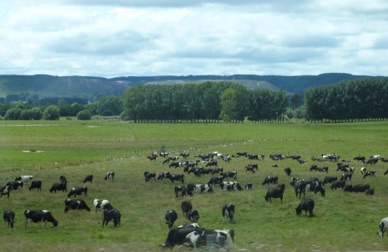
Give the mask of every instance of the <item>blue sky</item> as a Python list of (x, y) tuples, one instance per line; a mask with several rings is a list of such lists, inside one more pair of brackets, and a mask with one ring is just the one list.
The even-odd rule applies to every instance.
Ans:
[(201, 0), (13, 0), (0, 2), (0, 14), (2, 18), (0, 29), (0, 74), (34, 74), (99, 76), (104, 77), (166, 75), (192, 75), (211, 74), (220, 75), (243, 74), (313, 75), (322, 73), (335, 72), (368, 75), (388, 75), (388, 0), (276, 0), (213, 0), (209, 1)]

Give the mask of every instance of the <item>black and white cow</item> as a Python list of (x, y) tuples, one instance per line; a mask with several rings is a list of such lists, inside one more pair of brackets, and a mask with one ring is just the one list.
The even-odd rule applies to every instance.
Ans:
[(307, 215), (307, 211), (309, 212), (309, 216), (311, 217), (313, 216), (313, 212), (314, 206), (315, 205), (314, 200), (307, 198), (303, 198), (299, 204), (296, 208), (296, 213), (297, 215), (301, 215), (302, 211), (305, 211), (306, 216)]
[(86, 175), (83, 181), (83, 183), (89, 182), (92, 183), (93, 179), (93, 175)]
[(187, 189), (189, 188), (185, 185), (181, 185), (183, 186), (175, 186), (174, 188), (174, 192), (177, 199), (179, 196), (183, 196), (182, 197), (186, 195), (193, 196), (193, 193), (191, 189)]
[(216, 167), (218, 168), (213, 168), (212, 173), (212, 175), (217, 174), (222, 174), (223, 172), (223, 168), (221, 167)]
[(186, 201), (182, 201), (181, 205), (181, 209), (182, 211), (183, 217), (188, 218), (188, 214), (191, 209), (192, 211), (193, 206), (192, 208), (192, 203), (188, 200), (184, 200)]
[(177, 227), (170, 230), (166, 239), (165, 243), (160, 246), (163, 248), (172, 248), (177, 245), (183, 245), (186, 241), (186, 236), (195, 231), (201, 231), (204, 229), (201, 229), (197, 223), (190, 223), (192, 224), (182, 225)]
[(9, 186), (10, 190), (16, 190), (20, 187), (22, 190), (23, 186), (23, 182), (21, 181), (11, 181), (9, 182), (5, 185)]
[(218, 161), (216, 160), (210, 160), (206, 165), (206, 167), (211, 166), (217, 166), (218, 165)]
[(184, 183), (184, 174), (170, 174), (168, 178), (169, 180), (170, 178), (171, 182), (178, 181), (182, 181), (180, 182)]
[(84, 194), (84, 196), (88, 196), (87, 195), (88, 188), (85, 186), (83, 187), (73, 187), (68, 194), (68, 197), (74, 196), (75, 197), (78, 195)]
[(53, 184), (49, 191), (50, 191), (51, 194), (52, 192), (56, 193), (56, 191), (60, 191), (64, 192), (65, 190), (67, 193), (67, 184), (59, 183), (53, 183)]
[(251, 190), (253, 187), (252, 183), (250, 182), (249, 182), (245, 184), (245, 189), (247, 190)]
[(66, 199), (65, 202), (65, 207), (64, 212), (66, 213), (69, 209), (76, 210), (82, 210), (84, 209), (88, 211), (89, 213), (90, 209), (84, 200), (80, 199)]
[(229, 171), (231, 172), (226, 172), (221, 174), (221, 175), (225, 180), (225, 178), (228, 179), (232, 179), (236, 180), (237, 178), (237, 172), (235, 171)]
[(227, 204), (225, 204), (222, 208), (222, 214), (224, 222), (226, 219), (229, 223), (230, 222), (234, 223), (234, 217), (235, 209), (235, 205), (231, 203)]
[(174, 209), (170, 209), (169, 211), (168, 209), (165, 215), (166, 224), (168, 224), (168, 227), (171, 228), (172, 228), (172, 227), (174, 223), (177, 219), (177, 213)]
[(38, 180), (33, 180), (30, 185), (29, 188), (30, 191), (34, 189), (38, 189), (37, 190), (41, 191), (42, 181)]
[(198, 210), (194, 209), (191, 209), (187, 214), (187, 219), (191, 221), (193, 223), (197, 223), (200, 217)]
[(240, 184), (236, 181), (225, 181), (221, 183), (221, 186), (220, 184), (222, 190), (227, 191), (242, 191), (243, 189)]
[(7, 195), (7, 198), (9, 198), (11, 189), (10, 190), (10, 186), (6, 185), (7, 186), (0, 186), (0, 197), (2, 197), (2, 195)]
[(160, 172), (158, 177), (157, 178), (158, 180), (162, 180), (168, 178), (170, 176), (170, 172)]
[(114, 181), (115, 173), (116, 172), (109, 171), (111, 172), (107, 172), (104, 178), (105, 180), (109, 180)]
[(246, 171), (252, 171), (250, 172), (255, 173), (255, 170), (259, 171), (258, 170), (258, 164), (249, 164), (245, 166)]
[(16, 180), (14, 181), (27, 182), (31, 182), (33, 180), (33, 176), (31, 175), (23, 175), (14, 179)]
[(56, 220), (55, 219), (49, 211), (45, 210), (25, 210), (24, 215), (26, 219), (25, 226), (26, 229), (27, 227), (27, 226), (31, 221), (35, 223), (40, 222), (42, 222), (42, 229), (46, 224), (47, 222), (51, 222), (55, 228), (58, 224), (58, 221)]
[(96, 214), (97, 210), (102, 210), (102, 211), (106, 210), (110, 210), (114, 208), (113, 207), (109, 201), (104, 199), (100, 200), (101, 199), (94, 199), (93, 204), (95, 211)]
[(374, 178), (376, 171), (374, 170), (369, 170), (371, 171), (366, 171), (364, 175), (363, 174), (363, 178), (365, 178), (369, 176), (373, 176)]
[(264, 196), (265, 200), (268, 201), (272, 202), (271, 198), (280, 198), (282, 204), (283, 194), (285, 189), (285, 185), (283, 184), (281, 184), (276, 187), (270, 188), (267, 191), (266, 196)]
[(9, 227), (13, 228), (15, 220), (15, 213), (11, 210), (5, 209), (7, 210), (4, 210), (3, 216), (4, 222), (7, 222), (8, 226)]
[(145, 181), (148, 182), (152, 179), (155, 181), (156, 181), (156, 175), (155, 173), (151, 173), (147, 171), (144, 172)]
[(269, 184), (267, 185), (272, 184), (278, 184), (278, 177), (276, 176), (269, 176), (265, 177), (265, 178), (262, 184), (262, 185)]
[(195, 187), (195, 192), (198, 193), (212, 193), (214, 192), (212, 188), (209, 184), (196, 184)]
[(343, 173), (342, 177), (341, 175), (341, 180), (350, 180), (351, 181), (353, 173)]
[(114, 209), (107, 210), (103, 210), (103, 220), (102, 225), (103, 229), (105, 224), (106, 227), (110, 221), (113, 220), (114, 226), (115, 228), (117, 225), (120, 226), (121, 214), (118, 210), (114, 208)]
[(388, 229), (388, 217), (384, 218), (383, 218), (380, 223), (379, 226), (379, 235), (382, 239), (383, 238), (384, 234)]
[(208, 246), (219, 248), (223, 251), (227, 248), (226, 252), (233, 247), (234, 239), (234, 230), (213, 230), (203, 229), (201, 230), (196, 230), (192, 232), (187, 235), (185, 240), (187, 245), (194, 248), (194, 249), (204, 247), (210, 247)]
[(288, 167), (284, 169), (285, 173), (289, 176), (291, 175), (292, 171), (290, 167)]
[(209, 185), (220, 184), (222, 183), (224, 178), (222, 176), (218, 177), (214, 176), (212, 177), (211, 177), (208, 183)]

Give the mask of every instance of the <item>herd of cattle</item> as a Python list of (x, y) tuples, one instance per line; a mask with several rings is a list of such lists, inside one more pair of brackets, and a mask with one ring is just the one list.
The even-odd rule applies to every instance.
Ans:
[[(157, 173), (148, 171), (144, 172), (145, 182), (168, 180), (180, 183), (174, 186), (174, 194), (176, 198), (192, 197), (196, 194), (214, 193), (216, 185), (223, 191), (237, 191), (250, 190), (253, 186), (251, 182), (246, 183), (243, 188), (238, 181), (238, 173), (245, 171), (254, 174), (258, 171), (258, 163), (250, 163), (246, 165), (244, 170), (232, 171), (226, 171), (218, 165), (223, 161), (228, 163), (234, 158), (246, 157), (250, 160), (264, 160), (266, 155), (251, 155), (246, 152), (239, 152), (232, 156), (220, 154), (216, 152), (195, 156), (195, 162), (189, 159), (190, 155), (185, 153), (175, 157), (170, 157), (166, 154), (153, 154), (147, 157), (150, 161), (155, 161), (160, 157), (164, 158), (162, 165), (168, 164), (169, 170)], [(368, 183), (351, 185), (352, 178), (357, 170), (349, 165), (353, 161), (362, 166), (359, 171), (363, 179), (376, 176), (376, 171), (371, 168), (378, 162), (388, 162), (388, 159), (375, 155), (368, 158), (358, 156), (351, 160), (340, 160), (340, 156), (336, 154), (323, 154), (320, 158), (314, 157), (310, 158), (314, 163), (307, 169), (312, 172), (320, 172), (327, 175), (321, 180), (313, 176), (308, 179), (291, 176), (293, 170), (289, 167), (283, 169), (286, 175), (290, 177), (290, 185), (295, 192), (295, 196), (302, 199), (295, 209), (296, 215), (300, 215), (303, 211), (311, 217), (315, 216), (313, 212), (315, 204), (313, 199), (306, 197), (306, 192), (320, 193), (323, 198), (326, 194), (325, 185), (330, 184), (330, 190), (340, 189), (345, 192), (363, 192), (367, 195), (374, 195), (374, 188)], [(217, 232), (217, 237), (224, 236), (227, 242), (215, 241), (216, 245), (220, 246), (233, 244), (234, 230), (214, 230), (210, 231), (201, 229), (197, 223), (199, 216), (198, 210), (189, 209), (196, 212), (194, 219), (191, 212), (185, 212), (185, 206), (189, 205), (185, 199), (181, 206), (183, 215), (193, 223), (188, 225), (182, 225), (172, 229), (173, 224), (177, 217), (176, 211), (172, 208), (166, 212), (166, 222), (171, 230), (163, 246), (170, 247), (177, 245), (189, 245), (195, 247), (206, 242), (206, 235)], [(279, 198), (282, 203), (286, 184), (279, 184), (279, 176), (265, 176), (261, 185), (274, 185), (269, 188), (264, 196), (265, 201), (272, 202), (272, 198)], [(233, 222), (235, 204), (229, 203), (222, 207), (222, 216)], [(284, 156), (279, 154), (269, 156), (273, 161), (277, 162), (284, 159), (294, 159), (300, 164), (307, 164), (306, 160), (301, 159), (301, 156)], [(341, 172), (341, 176), (329, 176), (329, 165), (318, 165), (326, 161), (336, 164), (336, 171)], [(185, 183), (185, 179), (191, 174), (199, 178), (205, 178), (204, 183)], [(388, 217), (381, 221), (379, 233), (381, 237), (388, 228)], [(232, 211), (224, 211), (228, 206), (234, 206)], [(175, 172), (177, 168), (182, 168), (181, 172)], [(275, 163), (272, 167), (279, 167)], [(384, 174), (388, 174), (388, 168)], [(205, 177), (209, 175), (209, 180)]]
[[(88, 189), (87, 186), (77, 187), (71, 187), (68, 193), (67, 184), (67, 180), (65, 176), (59, 176), (59, 182), (54, 182), (49, 190), (50, 193), (55, 193), (58, 191), (66, 192), (68, 198), (63, 201), (65, 206), (64, 211), (65, 213), (71, 210), (83, 210), (90, 211), (90, 208), (86, 202), (82, 199), (76, 197), (82, 195), (87, 196)], [(29, 184), (28, 189), (31, 191), (36, 190), (41, 192), (42, 186), (42, 180), (34, 180), (33, 175), (24, 175), (18, 177), (13, 181), (8, 182), (5, 186), (0, 186), (0, 196), (5, 195), (9, 198), (11, 191), (23, 188), (24, 184)], [(120, 225), (121, 213), (112, 206), (108, 200), (94, 199), (93, 204), (95, 211), (100, 210), (102, 211), (102, 227), (106, 226), (112, 220), (115, 226)], [(56, 220), (50, 211), (42, 209), (43, 210), (32, 210), (28, 209), (24, 211), (25, 223), (25, 228), (27, 228), (31, 222), (37, 223), (41, 222), (43, 228), (49, 221), (54, 227), (58, 226), (58, 220)], [(15, 218), (15, 212), (9, 209), (5, 209), (3, 213), (3, 218), (10, 228), (14, 228)], [(114, 180), (114, 172), (107, 172), (104, 180)], [(86, 175), (83, 181), (84, 183), (88, 182), (93, 183), (93, 175)]]

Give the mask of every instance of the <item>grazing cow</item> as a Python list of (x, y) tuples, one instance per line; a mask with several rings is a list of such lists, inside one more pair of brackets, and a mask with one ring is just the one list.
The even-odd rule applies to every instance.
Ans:
[(7, 183), (6, 186), (9, 186), (10, 190), (15, 190), (19, 188), (19, 187), (22, 188), (23, 188), (23, 182), (19, 181), (11, 181)]
[(165, 215), (166, 224), (168, 224), (168, 227), (171, 228), (172, 228), (172, 227), (174, 223), (177, 219), (177, 213), (174, 209), (170, 209), (169, 211), (168, 209)]
[(290, 176), (292, 171), (291, 168), (288, 167), (284, 169), (285, 173), (289, 176)]
[(259, 159), (258, 154), (248, 154), (247, 156), (249, 160), (258, 160)]
[(265, 197), (264, 197), (266, 201), (268, 201), (272, 202), (271, 198), (280, 198), (282, 204), (283, 194), (285, 189), (285, 185), (283, 184), (281, 184), (276, 187), (270, 188), (268, 190)]
[(170, 172), (160, 172), (158, 177), (157, 178), (158, 180), (162, 180), (168, 178), (170, 176)]
[(14, 181), (27, 182), (31, 182), (33, 180), (33, 176), (31, 175), (23, 175), (14, 179), (16, 180)]
[(152, 178), (155, 182), (156, 178), (156, 174), (155, 173), (151, 173), (147, 171), (144, 172), (145, 181), (147, 182), (151, 180)]
[(106, 180), (110, 180), (113, 181), (115, 176), (115, 172), (107, 172), (104, 179)]
[(215, 168), (213, 168), (212, 173), (212, 175), (217, 174), (222, 174), (223, 172), (223, 168), (219, 167)]
[(187, 244), (195, 249), (199, 247), (208, 247), (210, 246), (220, 248), (221, 251), (223, 251), (226, 249), (223, 247), (232, 248), (234, 240), (234, 230), (215, 230), (199, 229), (192, 232), (186, 235), (185, 244)]
[(178, 181), (182, 181), (180, 182), (184, 183), (184, 174), (169, 174), (168, 178), (169, 180), (170, 178), (171, 182)]
[(187, 219), (191, 221), (193, 223), (197, 223), (199, 219), (200, 218), (199, 213), (196, 209), (191, 209), (187, 214)]
[(355, 192), (364, 192), (370, 188), (370, 185), (368, 184), (356, 184), (358, 185), (354, 185), (352, 188), (352, 191)]
[(355, 160), (365, 162), (365, 158), (366, 160), (365, 156), (356, 156), (358, 157), (354, 157), (353, 160)]
[(209, 184), (196, 184), (195, 187), (195, 192), (198, 193), (212, 193), (214, 192), (212, 188)]
[(314, 204), (314, 200), (307, 198), (303, 198), (299, 204), (296, 208), (296, 213), (297, 215), (301, 215), (302, 211), (304, 210), (306, 215), (307, 215), (307, 211), (309, 212), (309, 216), (312, 217), (313, 215)]
[(372, 188), (370, 188), (366, 190), (366, 195), (374, 195), (374, 189)]
[(293, 183), (296, 196), (297, 197), (301, 198), (303, 192), (303, 196), (305, 196), (306, 186), (312, 182), (310, 181), (299, 180)]
[(240, 191), (243, 190), (243, 189), (240, 184), (236, 181), (231, 182), (227, 181), (225, 181), (221, 183), (221, 186), (220, 184), (222, 190), (229, 191), (238, 191), (236, 190)]
[(315, 165), (313, 165), (310, 167), (310, 171), (315, 171), (324, 172), (328, 173), (328, 167), (326, 166), (321, 167), (314, 164)]
[(267, 178), (266, 176), (262, 184), (263, 185), (268, 184), (268, 185), (272, 183), (273, 184), (278, 184), (278, 177), (276, 176), (268, 176)]
[(84, 196), (87, 196), (87, 192), (88, 188), (85, 186), (83, 187), (76, 187), (72, 188), (68, 194), (68, 197), (70, 197), (74, 195), (75, 198), (77, 195), (81, 195), (83, 192)]
[(190, 223), (192, 224), (183, 225), (179, 226), (176, 228), (170, 230), (168, 234), (167, 238), (164, 244), (161, 245), (162, 248), (172, 248), (177, 245), (183, 245), (186, 241), (186, 236), (195, 231), (201, 231), (204, 229), (201, 229), (197, 223)]
[(106, 210), (110, 210), (114, 208), (113, 207), (109, 201), (104, 199), (100, 200), (101, 199), (94, 199), (93, 204), (95, 211), (96, 214), (97, 210), (102, 210), (102, 211)]
[(57, 183), (53, 183), (53, 184), (49, 191), (50, 191), (51, 194), (52, 192), (56, 193), (56, 191), (60, 191), (64, 192), (65, 190), (67, 193), (67, 184)]
[(366, 178), (368, 176), (375, 176), (376, 171), (374, 170), (370, 170), (372, 171), (366, 171), (366, 172), (363, 177), (364, 178)]
[(183, 217), (188, 218), (188, 213), (191, 209), (192, 211), (193, 206), (192, 208), (192, 203), (190, 201), (186, 200), (184, 202), (183, 200), (181, 204), (181, 208), (183, 216)]
[(213, 160), (209, 161), (206, 165), (206, 167), (211, 166), (218, 166), (218, 161), (216, 160)]
[(323, 181), (322, 184), (323, 185), (328, 184), (326, 183), (331, 183), (338, 180), (338, 178), (333, 176), (325, 176)]
[(179, 196), (179, 195), (183, 197), (184, 196), (186, 195), (193, 196), (192, 190), (190, 190), (186, 187), (188, 186), (183, 185), (181, 186), (175, 186), (174, 189), (175, 195), (177, 199)]
[(353, 186), (348, 184), (344, 186), (343, 191), (346, 192), (352, 192), (353, 190)]
[(378, 163), (378, 161), (379, 159), (375, 157), (372, 157), (368, 159), (369, 160), (364, 161), (365, 165), (370, 164), (370, 165), (374, 165), (374, 164)]
[(322, 186), (322, 182), (317, 179), (311, 179), (309, 184), (307, 185), (306, 186), (306, 190), (309, 191), (313, 191), (315, 195), (316, 194), (318, 193), (316, 192), (320, 192), (322, 196), (325, 196), (325, 190)]
[(212, 177), (211, 178), (208, 183), (209, 185), (220, 184), (222, 183), (223, 179), (223, 177), (214, 177), (216, 176)]
[(350, 180), (350, 182), (353, 174), (354, 173), (343, 173), (342, 178), (341, 176), (341, 180)]
[(15, 213), (11, 210), (4, 210), (3, 216), (4, 222), (7, 222), (8, 223), (8, 227), (9, 227), (13, 228), (15, 220)]
[(26, 219), (25, 226), (26, 229), (29, 222), (30, 223), (31, 221), (35, 223), (40, 222), (42, 222), (42, 229), (46, 224), (47, 222), (51, 222), (55, 228), (58, 224), (58, 221), (53, 217), (49, 211), (45, 210), (25, 210), (24, 215)]
[(156, 161), (157, 155), (156, 154), (152, 154), (152, 155), (146, 157), (151, 161), (153, 161), (151, 160)]
[(331, 187), (331, 189), (335, 189), (339, 188), (343, 189), (345, 186), (345, 180), (338, 180), (340, 181), (336, 181), (332, 182)]
[(222, 214), (224, 222), (226, 220), (233, 223), (234, 221), (234, 219), (235, 205), (231, 203), (227, 204), (225, 204), (222, 208)]
[(247, 172), (250, 171), (253, 173), (255, 173), (255, 170), (258, 170), (258, 164), (247, 164), (249, 165), (245, 166), (245, 168)]
[(245, 184), (245, 189), (247, 190), (251, 190), (253, 187), (252, 183), (249, 182)]
[(225, 178), (228, 179), (230, 178), (236, 180), (237, 178), (237, 173), (236, 171), (232, 171), (230, 172), (222, 173), (221, 175), (223, 178), (224, 180)]
[(93, 175), (89, 175), (85, 176), (85, 177), (83, 181), (83, 183), (89, 182), (92, 183), (93, 179)]
[(169, 168), (173, 167), (176, 168), (180, 167), (181, 163), (177, 161), (173, 162), (169, 165)]
[(6, 185), (7, 186), (0, 186), (0, 197), (2, 197), (2, 195), (7, 195), (7, 198), (9, 198), (11, 189), (10, 190), (10, 186)]
[(105, 224), (106, 227), (110, 221), (113, 220), (114, 226), (115, 228), (117, 225), (120, 226), (121, 214), (118, 209), (111, 209), (109, 210), (103, 210), (103, 220), (102, 225), (103, 229)]
[(39, 180), (33, 180), (30, 185), (29, 188), (30, 192), (32, 189), (36, 189), (40, 191), (41, 191), (42, 182)]
[(66, 213), (69, 209), (76, 210), (82, 210), (84, 209), (88, 211), (89, 213), (90, 209), (87, 205), (85, 201), (80, 199), (66, 199), (65, 202), (65, 207), (64, 212)]
[(383, 218), (380, 223), (379, 226), (379, 235), (382, 239), (383, 238), (384, 234), (388, 229), (388, 217), (384, 218)]

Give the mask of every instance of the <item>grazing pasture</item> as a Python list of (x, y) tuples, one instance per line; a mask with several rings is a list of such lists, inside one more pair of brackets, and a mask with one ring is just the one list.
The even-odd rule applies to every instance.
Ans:
[[(181, 206), (182, 200), (189, 200), (200, 215), (198, 224), (205, 229), (234, 229), (234, 250), (261, 251), (301, 251), (388, 250), (388, 237), (381, 239), (378, 234), (380, 220), (388, 216), (388, 175), (384, 176), (388, 163), (380, 161), (372, 165), (366, 164), (367, 170), (376, 170), (375, 176), (363, 177), (360, 168), (366, 166), (353, 157), (378, 155), (388, 158), (388, 122), (376, 122), (344, 124), (272, 124), (263, 123), (220, 124), (139, 124), (93, 120), (85, 122), (62, 120), (54, 122), (40, 121), (0, 121), (0, 187), (22, 175), (32, 175), (35, 180), (42, 181), (42, 190), (28, 190), (29, 182), (25, 182), (23, 188), (10, 191), (10, 197), (0, 197), (0, 207), (15, 211), (15, 223), (12, 229), (5, 222), (1, 227), (0, 243), (3, 251), (160, 251), (169, 231), (165, 218), (166, 211), (173, 208), (178, 214), (174, 227), (190, 222), (182, 216)], [(175, 168), (163, 163), (166, 158), (159, 156), (152, 161), (146, 157), (159, 152), (168, 152), (170, 157), (179, 157), (178, 162), (201, 160), (200, 154), (215, 153), (229, 155), (231, 159), (228, 163), (217, 157), (219, 167), (224, 168), (224, 172), (237, 171), (237, 182), (243, 186), (251, 182), (253, 186), (251, 190), (223, 191), (218, 184), (212, 185), (213, 193), (196, 193), (191, 197), (175, 197), (174, 186), (207, 183), (211, 177), (221, 175), (203, 174), (199, 176), (185, 172), (183, 166)], [(341, 178), (343, 171), (337, 171), (337, 162), (319, 161), (322, 154), (339, 154), (339, 160), (355, 168), (351, 181), (346, 181), (346, 185), (369, 184), (374, 190), (374, 195), (330, 189), (331, 183), (325, 184), (325, 197), (318, 193), (307, 191), (305, 196), (314, 200), (314, 216), (310, 218), (303, 212), (299, 217), (294, 211), (301, 201), (290, 184), (291, 176), (309, 180), (313, 177), (323, 180), (326, 175)], [(102, 213), (98, 211), (63, 211), (68, 192), (49, 193), (52, 183), (59, 183), (59, 176), (66, 176), (68, 190), (74, 187), (84, 187), (84, 177), (93, 174), (93, 183), (87, 183), (88, 193), (76, 196), (92, 207), (94, 199), (107, 199), (121, 214), (120, 226), (115, 227), (112, 223), (102, 228)], [(42, 209), (50, 211), (58, 222), (58, 227), (53, 227), (49, 222), (43, 229), (41, 224), (32, 224), (25, 228), (24, 210), (35, 210)], [(272, 203), (264, 200), (267, 190), (275, 184), (263, 184), (264, 178), (270, 176), (278, 176), (278, 184), (285, 184), (283, 203), (278, 199), (272, 199)], [(157, 174), (168, 171), (172, 174), (184, 174), (184, 183), (168, 179), (144, 181), (144, 171)], [(237, 151), (265, 157), (254, 161), (259, 166), (255, 173), (247, 172), (245, 167), (253, 162), (245, 156), (236, 156)], [(223, 205), (231, 202), (236, 206), (233, 222), (224, 221), (221, 210)], [(274, 160), (269, 156), (280, 154), (284, 157), (301, 156), (302, 162), (289, 158)], [(309, 171), (312, 164), (328, 167), (328, 172)], [(103, 179), (108, 171), (115, 171), (115, 180)], [(293, 173), (289, 177), (283, 170), (289, 166)], [(208, 169), (206, 163), (201, 161), (198, 165)]]

